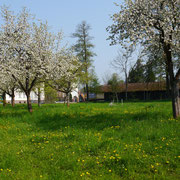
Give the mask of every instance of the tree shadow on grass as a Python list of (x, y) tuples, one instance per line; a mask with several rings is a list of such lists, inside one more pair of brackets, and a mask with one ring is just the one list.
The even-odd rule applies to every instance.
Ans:
[(78, 116), (72, 117), (69, 115), (64, 115), (56, 114), (52, 116), (45, 115), (47, 116), (41, 118), (38, 122), (36, 122), (37, 127), (41, 128), (45, 130), (56, 130), (67, 127), (68, 126), (75, 128), (90, 129), (99, 129), (99, 130), (104, 128), (104, 126), (107, 126), (114, 123), (112, 122), (115, 122), (115, 120), (113, 117), (111, 120), (107, 118), (107, 115), (103, 114), (93, 116), (89, 117), (82, 117)]
[(5, 119), (13, 118), (16, 119), (24, 119), (24, 117), (30, 117), (34, 114), (35, 114), (39, 111), (42, 109), (38, 108), (36, 104), (32, 104), (33, 108), (33, 112), (32, 114), (28, 112), (27, 104), (17, 104), (13, 107), (9, 104), (7, 104), (6, 107), (0, 106), (0, 118)]
[(22, 117), (27, 114), (28, 114), (27, 107), (27, 105), (17, 105), (14, 107), (10, 106), (12, 105), (8, 105), (5, 107), (0, 107), (0, 117), (4, 119), (9, 118), (18, 118)]
[(44, 130), (53, 131), (64, 128), (68, 126), (75, 128), (87, 129), (102, 130), (109, 127), (116, 126), (120, 125), (121, 127), (124, 126), (130, 122), (145, 121), (152, 121), (159, 119), (160, 115), (159, 113), (157, 112), (138, 112), (140, 113), (130, 114), (124, 114), (116, 113), (112, 114), (106, 113), (100, 113), (95, 115), (83, 116), (77, 115), (72, 117), (72, 116), (67, 114), (65, 115), (59, 114), (57, 113), (52, 116), (53, 115), (45, 115), (39, 118), (35, 123), (37, 127), (42, 129)]

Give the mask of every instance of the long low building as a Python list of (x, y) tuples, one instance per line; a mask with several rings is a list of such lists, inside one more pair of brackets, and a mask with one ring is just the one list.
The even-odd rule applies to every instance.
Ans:
[[(127, 94), (128, 100), (149, 100), (153, 100), (168, 99), (169, 97), (169, 96), (166, 90), (166, 83), (164, 82), (153, 82), (149, 83), (128, 83)], [(102, 99), (102, 94), (104, 94), (104, 95), (103, 99), (106, 101), (111, 101), (113, 98), (114, 94), (110, 85), (104, 85), (100, 87), (101, 101)], [(127, 98), (126, 97), (126, 85), (123, 83), (119, 85), (118, 89), (117, 87), (117, 92), (118, 98), (119, 100)], [(180, 88), (180, 85), (179, 86)]]

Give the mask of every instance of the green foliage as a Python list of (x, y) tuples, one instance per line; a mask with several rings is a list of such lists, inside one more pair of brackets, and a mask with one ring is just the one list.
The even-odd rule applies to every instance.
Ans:
[(56, 90), (52, 88), (46, 83), (45, 84), (45, 88), (44, 89), (45, 95), (45, 99), (46, 103), (52, 103), (57, 100), (57, 90)]
[(170, 180), (175, 179), (179, 180), (180, 164), (180, 148), (179, 144), (180, 140), (180, 121), (172, 118), (171, 106), (171, 102), (151, 102), (143, 103), (140, 102), (136, 103), (131, 103), (117, 104), (111, 107), (106, 103), (86, 103), (72, 104), (69, 109), (61, 104), (43, 105), (40, 109), (34, 104), (34, 114), (29, 114), (26, 110), (26, 106), (22, 104), (13, 108), (9, 106), (5, 108), (0, 106), (0, 179), (5, 180), (17, 179), (22, 180), (26, 179), (30, 180), (49, 179), (61, 179), (65, 180), (74, 179), (96, 179), (100, 180), (133, 179), (165, 179)]
[(95, 54), (92, 50), (93, 47), (94, 49), (94, 45), (91, 42), (91, 40), (94, 38), (89, 35), (90, 28), (91, 29), (90, 25), (85, 22), (87, 21), (82, 21), (77, 27), (75, 33), (72, 34), (72, 37), (77, 39), (76, 43), (73, 47), (75, 51), (76, 52), (78, 57), (82, 64), (82, 68), (83, 74), (84, 75), (80, 76), (80, 82), (85, 85), (86, 85), (87, 100), (89, 100), (89, 83), (91, 79), (90, 69), (92, 66), (92, 61), (93, 63), (92, 57), (96, 55)]
[(116, 99), (118, 103), (118, 95), (117, 94), (120, 90), (119, 86), (121, 81), (117, 73), (113, 73), (111, 77), (108, 81), (107, 84), (110, 85), (113, 95), (112, 100), (114, 101)]
[(112, 89), (113, 92), (117, 92), (119, 90), (119, 86), (120, 80), (117, 74), (118, 73), (113, 73), (111, 77), (108, 81), (108, 85), (110, 85)]
[(89, 91), (92, 93), (98, 93), (100, 90), (100, 85), (99, 80), (95, 72), (94, 71), (93, 69), (90, 74), (90, 78), (91, 77), (89, 81)]
[(140, 59), (138, 59), (136, 63), (131, 69), (129, 73), (128, 82), (131, 83), (137, 83), (144, 82), (144, 65), (142, 64), (142, 60)]
[(144, 82), (148, 83), (149, 82), (155, 82), (156, 78), (154, 70), (154, 62), (149, 60), (150, 61), (147, 61), (144, 67), (145, 70), (144, 75)]
[(84, 63), (84, 71), (86, 71), (86, 67), (89, 68), (91, 66), (92, 60), (91, 58), (95, 55), (92, 51), (92, 49), (94, 46), (91, 42), (91, 40), (94, 38), (89, 35), (90, 28), (91, 29), (90, 25), (85, 22), (87, 21), (82, 21), (81, 23), (77, 25), (76, 31), (72, 35), (73, 38), (77, 38), (77, 42), (76, 43), (73, 47), (75, 51), (76, 53), (77, 51), (77, 55), (82, 63)]
[(144, 64), (142, 64), (142, 60), (140, 59), (138, 59), (134, 66), (130, 69), (128, 80), (128, 82), (133, 83), (142, 83), (155, 82), (157, 78), (156, 79), (156, 75), (158, 76), (157, 70), (156, 68), (158, 63), (160, 63), (159, 61), (155, 61), (151, 59), (150, 59)]
[(162, 80), (162, 77), (166, 76), (167, 70), (166, 68), (165, 57), (163, 50), (163, 48), (159, 43), (158, 47), (155, 42), (149, 43), (151, 42), (147, 41), (144, 44), (144, 48), (143, 53), (145, 56), (146, 64), (151, 72), (153, 72), (156, 77), (156, 79), (161, 80)]

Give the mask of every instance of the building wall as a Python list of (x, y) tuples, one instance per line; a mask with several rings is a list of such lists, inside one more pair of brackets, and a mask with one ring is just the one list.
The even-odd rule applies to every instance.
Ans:
[[(26, 103), (27, 101), (27, 100), (26, 96), (24, 92), (16, 91), (15, 94), (15, 103)], [(31, 101), (36, 103), (38, 101), (38, 97), (36, 93), (33, 91), (32, 91), (30, 95), (31, 99)], [(44, 93), (45, 92), (41, 91), (41, 101), (44, 102), (45, 98)], [(6, 94), (6, 99), (8, 104), (9, 103), (11, 102), (11, 98), (10, 96)]]
[(71, 93), (72, 97), (73, 100), (74, 97), (78, 97), (79, 96), (78, 92), (78, 88), (74, 89)]
[[(157, 100), (168, 99), (168, 97), (166, 91), (138, 91), (134, 92), (128, 92), (127, 94), (128, 100)], [(106, 92), (108, 93), (104, 93), (104, 97), (105, 101), (112, 101), (113, 99), (113, 93), (111, 92)], [(121, 99), (125, 100), (125, 92), (120, 92), (122, 93), (118, 93), (118, 99), (121, 100)]]
[[(15, 103), (25, 103), (27, 102), (27, 98), (24, 92), (20, 91), (16, 91), (15, 94)], [(78, 102), (79, 100), (78, 88), (77, 88), (71, 92), (72, 97), (72, 101), (74, 101)], [(38, 101), (38, 99), (37, 92), (32, 91), (30, 95), (31, 99), (32, 104), (33, 103), (37, 103)], [(56, 97), (60, 100), (64, 100), (65, 94), (61, 92), (58, 92), (57, 95), (59, 97)], [(45, 102), (45, 91), (44, 93), (43, 88), (41, 88), (41, 102)], [(7, 103), (11, 103), (11, 98), (10, 96), (6, 94), (6, 99)]]
[(96, 97), (98, 99), (104, 99), (104, 93), (98, 93)]

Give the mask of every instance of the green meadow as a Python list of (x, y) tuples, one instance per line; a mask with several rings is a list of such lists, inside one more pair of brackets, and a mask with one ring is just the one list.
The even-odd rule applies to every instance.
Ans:
[(131, 103), (118, 104), (111, 106), (107, 103), (83, 103), (73, 104), (68, 108), (62, 104), (43, 105), (39, 108), (33, 104), (34, 113), (30, 114), (27, 112), (26, 105), (17, 105), (13, 109), (10, 105), (4, 108), (0, 104), (0, 180), (37, 180), (41, 179), (46, 180), (113, 180), (126, 179), (130, 180), (139, 179), (155, 179), (159, 180), (167, 179), (171, 180), (176, 179), (180, 179), (180, 119), (176, 120), (172, 118), (172, 110), (170, 102), (137, 102)]

